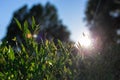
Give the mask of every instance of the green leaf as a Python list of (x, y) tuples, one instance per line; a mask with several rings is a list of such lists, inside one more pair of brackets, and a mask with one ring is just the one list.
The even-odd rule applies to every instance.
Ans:
[(0, 77), (3, 77), (4, 75), (1, 71), (0, 73)]
[(14, 18), (14, 19), (16, 22), (20, 30), (22, 30), (22, 28), (20, 22), (19, 23), (18, 19)]
[(24, 23), (24, 27), (27, 27), (28, 29), (28, 22), (26, 20)]
[(42, 68), (43, 72), (46, 68), (46, 67), (43, 63)]
[(35, 26), (34, 33), (38, 34), (40, 31), (40, 25), (39, 24)]
[(58, 44), (61, 45), (62, 45), (62, 43), (58, 38)]
[(24, 33), (25, 37), (27, 34), (31, 34), (30, 30), (28, 28), (28, 22), (26, 20), (24, 23)]
[(64, 67), (64, 71), (67, 72), (67, 69), (65, 65)]
[(21, 63), (24, 64), (25, 62), (23, 61), (25, 60), (21, 58)]
[(17, 40), (15, 36), (12, 40), (15, 41)]
[(22, 44), (21, 43), (22, 50), (25, 54), (26, 52), (26, 50), (24, 45)]
[(6, 62), (4, 56), (3, 57), (2, 53), (0, 53), (0, 64), (5, 64)]
[(14, 52), (12, 48), (10, 47), (12, 46), (9, 46), (8, 55), (9, 59), (11, 59), (13, 61), (15, 58)]
[(35, 24), (36, 26), (35, 22), (35, 19), (32, 15), (32, 28), (34, 31)]
[(45, 44), (48, 48), (49, 43), (48, 39), (47, 41), (46, 39)]

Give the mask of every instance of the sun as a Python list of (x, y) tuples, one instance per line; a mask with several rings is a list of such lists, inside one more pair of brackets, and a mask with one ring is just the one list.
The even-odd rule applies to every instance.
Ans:
[(89, 47), (91, 45), (91, 41), (89, 37), (87, 36), (82, 36), (80, 39), (80, 43), (82, 47)]
[(78, 42), (80, 43), (81, 47), (86, 48), (90, 48), (92, 45), (92, 41), (88, 32), (83, 32), (83, 33), (79, 38)]

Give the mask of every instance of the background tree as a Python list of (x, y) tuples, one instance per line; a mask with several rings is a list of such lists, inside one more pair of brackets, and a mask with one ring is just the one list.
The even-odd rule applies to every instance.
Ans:
[[(100, 40), (97, 45), (97, 46), (99, 45), (103, 45), (104, 43), (104, 47), (109, 45), (110, 47), (110, 44), (114, 44), (117, 43), (117, 42), (119, 38), (118, 33), (117, 35), (117, 30), (120, 29), (120, 22), (119, 24), (120, 18), (120, 5), (119, 0), (88, 0), (88, 2), (85, 14), (86, 14), (86, 20), (88, 23), (89, 26), (90, 24), (90, 29), (92, 34), (94, 38), (97, 37), (99, 37), (99, 41)], [(101, 41), (103, 42), (100, 42)]]
[[(117, 32), (120, 28), (120, 22), (119, 24), (120, 18), (120, 1), (118, 0), (88, 0), (87, 6), (85, 14), (86, 14), (86, 20), (89, 26), (89, 28), (91, 32), (94, 39), (99, 39), (95, 42), (97, 42), (95, 49), (99, 48), (97, 52), (96, 50), (96, 53), (100, 53), (98, 57), (94, 59), (97, 61), (92, 62), (93, 61), (89, 61), (93, 63), (92, 64), (89, 68), (88, 73), (90, 74), (89, 76), (94, 79), (91, 80), (119, 80), (120, 78), (120, 56), (119, 51), (120, 45), (118, 43), (119, 38), (119, 34)], [(93, 77), (94, 76), (96, 77)], [(98, 79), (99, 78), (101, 79)]]
[[(38, 43), (41, 39), (41, 38), (43, 39), (45, 38), (51, 40), (49, 39), (53, 39), (55, 42), (58, 38), (59, 39), (64, 42), (67, 41), (69, 41), (69, 37), (70, 33), (66, 28), (66, 26), (62, 24), (61, 20), (58, 17), (57, 11), (55, 7), (56, 6), (51, 5), (53, 4), (48, 3), (44, 6), (40, 5), (42, 4), (35, 5), (30, 9), (28, 9), (26, 5), (19, 9), (20, 10), (15, 11), (15, 14), (14, 12), (13, 17), (8, 27), (8, 29), (6, 37), (5, 36), (4, 40), (7, 40), (10, 45), (15, 45), (14, 41), (11, 40), (15, 37), (21, 42), (21, 41), (24, 42), (23, 38), (22, 37), (22, 33), (18, 28), (16, 23), (14, 19), (15, 18), (19, 20), (21, 24), (24, 24), (24, 21), (27, 20), (28, 22), (29, 27), (31, 30), (31, 26), (30, 26), (32, 23), (32, 16), (34, 16), (36, 23), (36, 24), (40, 25), (40, 33), (39, 31), (37, 39)], [(22, 27), (23, 29), (23, 26)]]

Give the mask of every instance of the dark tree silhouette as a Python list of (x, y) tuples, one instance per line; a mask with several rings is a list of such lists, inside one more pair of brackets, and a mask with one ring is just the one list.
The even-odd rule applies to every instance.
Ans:
[(113, 44), (117, 43), (117, 42), (119, 38), (118, 33), (117, 35), (117, 30), (120, 29), (120, 22), (119, 24), (120, 18), (120, 3), (119, 3), (120, 1), (118, 0), (88, 0), (88, 2), (85, 14), (86, 14), (86, 20), (88, 23), (89, 26), (90, 24), (90, 29), (94, 38), (99, 36), (99, 40), (100, 38), (102, 42), (98, 42), (99, 45), (99, 43), (103, 45), (105, 46), (103, 47)]
[[(96, 47), (95, 45), (95, 50), (98, 46), (100, 48), (96, 53), (99, 51), (100, 51), (100, 57), (98, 58), (102, 58), (99, 61), (92, 65), (92, 69), (91, 67), (90, 71), (95, 71), (93, 72), (89, 72), (95, 76), (96, 74), (96, 79), (91, 79), (94, 80), (119, 80), (120, 78), (120, 56), (119, 52), (120, 46), (117, 41), (119, 40), (119, 34), (117, 34), (117, 30), (119, 30), (120, 28), (120, 0), (88, 0), (88, 2), (85, 14), (86, 14), (86, 20), (88, 24), (93, 37), (94, 38), (96, 38), (97, 36), (98, 40)], [(100, 79), (97, 78), (99, 77)], [(97, 73), (98, 71), (98, 75)], [(99, 46), (100, 45), (102, 46)]]
[[(41, 37), (43, 40), (44, 38), (49, 39), (53, 39), (55, 41), (58, 39), (64, 42), (67, 41), (69, 41), (69, 37), (70, 33), (66, 28), (66, 26), (62, 24), (61, 20), (58, 17), (57, 11), (55, 7), (56, 6), (51, 5), (53, 4), (48, 3), (44, 6), (40, 5), (42, 4), (35, 5), (30, 9), (28, 9), (26, 5), (19, 9), (20, 10), (15, 11), (15, 12), (11, 21), (10, 26), (9, 24), (8, 29), (6, 37), (5, 36), (4, 40), (7, 40), (10, 45), (14, 45), (14, 41), (11, 40), (15, 37), (20, 41), (23, 41), (22, 34), (22, 33), (17, 26), (17, 25), (14, 19), (15, 18), (19, 20), (22, 25), (26, 19), (27, 20), (29, 24), (29, 27), (32, 23), (32, 15), (35, 19), (37, 25), (38, 23), (40, 26), (40, 31), (38, 36), (37, 41), (40, 41)], [(30, 26), (29, 28), (31, 28)]]

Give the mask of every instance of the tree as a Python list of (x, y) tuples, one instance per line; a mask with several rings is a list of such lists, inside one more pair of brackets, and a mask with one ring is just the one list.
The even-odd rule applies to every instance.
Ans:
[[(25, 24), (24, 23), (24, 21), (27, 20), (28, 22), (29, 28), (31, 31), (32, 32), (31, 26), (32, 22), (32, 16), (33, 16), (35, 20), (37, 25), (40, 25), (40, 31), (37, 33), (38, 35), (36, 39), (39, 43), (41, 39), (50, 39), (48, 40), (53, 39), (55, 42), (58, 39), (64, 42), (69, 41), (69, 37), (70, 33), (66, 28), (66, 26), (62, 24), (61, 20), (58, 17), (57, 11), (55, 7), (56, 6), (51, 5), (53, 4), (48, 3), (44, 6), (40, 5), (42, 4), (35, 5), (30, 9), (28, 9), (26, 5), (19, 9), (20, 10), (15, 11), (15, 14), (14, 12), (13, 17), (9, 26), (8, 25), (8, 29), (6, 37), (3, 39), (8, 41), (8, 44), (13, 45), (15, 45), (14, 41), (11, 40), (15, 37), (19, 40), (20, 43), (21, 41), (24, 42), (22, 35), (22, 33), (19, 28), (18, 28), (16, 23), (14, 19), (15, 18), (19, 20), (21, 24)], [(22, 28), (24, 28), (23, 25), (22, 26)]]
[(116, 44), (119, 38), (118, 33), (117, 35), (117, 31), (120, 27), (120, 22), (119, 24), (120, 18), (120, 4), (118, 0), (89, 0), (87, 6), (85, 14), (86, 14), (86, 20), (88, 23), (89, 26), (90, 24), (90, 29), (92, 34), (94, 38), (97, 37), (99, 37), (99, 41), (100, 40), (97, 45), (103, 45), (104, 47), (106, 46), (110, 46), (112, 44)]
[[(101, 75), (101, 80), (116, 80), (120, 79), (120, 64), (119, 66), (120, 57), (119, 50), (120, 46), (117, 42), (119, 39), (119, 34), (117, 34), (117, 30), (119, 30), (120, 28), (120, 22), (119, 24), (120, 18), (120, 1), (118, 0), (89, 0), (87, 6), (85, 14), (86, 14), (86, 20), (89, 26), (90, 26), (90, 30), (94, 39), (95, 38), (97, 37), (98, 40), (96, 45), (95, 48), (95, 50), (98, 46), (99, 50), (95, 53), (99, 53), (100, 51), (99, 58), (102, 58), (94, 64), (92, 64), (92, 68), (90, 68), (91, 71), (95, 71), (92, 73), (93, 75), (97, 74), (97, 77), (93, 80), (98, 80), (98, 76), (99, 78)], [(97, 73), (97, 72), (102, 73), (102, 75)]]

